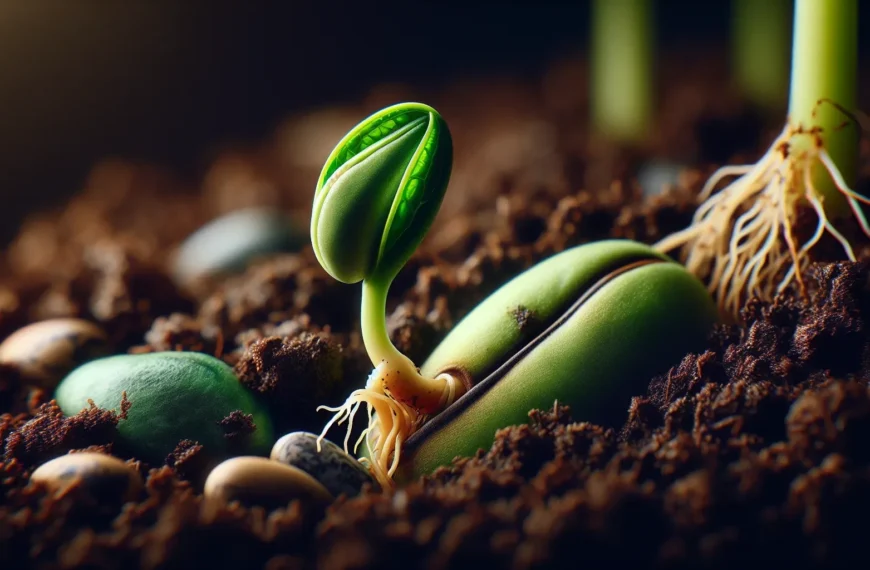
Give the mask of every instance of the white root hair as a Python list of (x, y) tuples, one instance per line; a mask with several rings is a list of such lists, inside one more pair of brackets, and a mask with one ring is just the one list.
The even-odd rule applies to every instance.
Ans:
[[(796, 281), (803, 295), (806, 290), (801, 275), (809, 263), (809, 251), (827, 232), (839, 242), (849, 260), (856, 260), (851, 244), (833, 224), (824, 210), (824, 196), (813, 181), (813, 168), (820, 164), (830, 176), (837, 191), (844, 197), (865, 235), (870, 236), (870, 226), (859, 204), (870, 204), (870, 200), (851, 189), (822, 143), (819, 129), (806, 130), (789, 125), (781, 133), (764, 156), (754, 165), (726, 166), (715, 172), (703, 187), (698, 199), (703, 201), (697, 210), (689, 227), (663, 239), (653, 246), (662, 253), (682, 249), (681, 258), (690, 272), (702, 278), (709, 277), (708, 287), (725, 313), (735, 316), (752, 295), (768, 301)], [(805, 200), (819, 218), (814, 234), (804, 243), (798, 244), (794, 229), (799, 204)], [(798, 137), (811, 137), (811, 144), (797, 150), (791, 144)], [(737, 176), (735, 180), (714, 194), (714, 190), (724, 179)]]
[[(357, 453), (360, 444), (365, 440), (370, 457), (361, 459), (381, 486), (385, 488), (393, 488), (393, 477), (400, 464), (402, 447), (405, 441), (425, 423), (429, 416), (420, 413), (417, 409), (394, 398), (386, 388), (384, 380), (386, 368), (382, 365), (374, 369), (369, 378), (365, 388), (353, 391), (342, 406), (335, 407), (319, 406), (317, 410), (326, 410), (334, 414), (322, 431), (318, 439), (318, 452), (320, 448), (320, 443), (329, 429), (335, 424), (339, 425), (348, 422), (344, 445), (344, 451), (350, 453), (349, 445), (354, 417), (364, 403), (368, 408), (368, 425), (354, 444), (353, 453)], [(455, 401), (457, 392), (457, 379), (450, 374), (441, 374), (435, 378), (444, 381), (444, 390), (440, 400), (442, 407), (446, 407)]]

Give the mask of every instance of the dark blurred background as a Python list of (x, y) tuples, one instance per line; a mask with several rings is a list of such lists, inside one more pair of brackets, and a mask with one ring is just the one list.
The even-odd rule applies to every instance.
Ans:
[[(549, 2), (539, 0), (439, 2), (404, 1), (370, 2), (181, 0), (0, 0), (0, 198), (4, 199), (0, 243), (12, 235), (23, 212), (58, 204), (78, 188), (94, 162), (109, 155), (163, 163), (195, 179), (209, 151), (223, 144), (255, 141), (265, 136), (287, 112), (354, 99), (384, 80), (436, 85), (450, 78), (492, 71), (534, 73), (552, 58), (582, 52), (587, 42), (589, 4), (584, 0)], [(660, 47), (671, 50), (726, 42), (729, 19), (728, 0), (659, 0), (656, 5)]]

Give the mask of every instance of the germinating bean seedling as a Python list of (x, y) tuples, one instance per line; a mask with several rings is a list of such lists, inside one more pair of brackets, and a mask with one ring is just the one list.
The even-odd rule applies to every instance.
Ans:
[(364, 343), (374, 369), (364, 388), (354, 391), (342, 407), (326, 409), (337, 413), (324, 432), (336, 421), (351, 421), (363, 403), (369, 406), (369, 426), (364, 435), (370, 455), (367, 460), (379, 482), (388, 484), (399, 463), (403, 443), (429, 415), (437, 413), (454, 402), (466, 390), (458, 378), (445, 373), (433, 378), (422, 377), (413, 362), (395, 348), (388, 336), (385, 317), (387, 292), (392, 281), (425, 236), (440, 206), (447, 184), (452, 164), (452, 141), (445, 122), (435, 110), (423, 104), (409, 103), (389, 107), (367, 118), (342, 139), (327, 161), (316, 188), (311, 224), (311, 241), (320, 264), (335, 278), (346, 283), (363, 282), (361, 325)]
[(361, 323), (364, 343), (374, 368), (364, 388), (354, 391), (340, 408), (322, 408), (335, 413), (323, 434), (335, 423), (349, 422), (345, 445), (348, 449), (352, 420), (363, 404), (367, 405), (369, 424), (356, 444), (366, 441), (364, 460), (381, 486), (390, 487), (396, 478), (409, 479), (491, 444), (498, 428), (522, 422), (532, 408), (550, 408), (555, 400), (569, 405), (583, 417), (597, 420), (625, 407), (653, 374), (661, 373), (689, 351), (699, 347), (717, 317), (714, 303), (700, 282), (679, 265), (645, 245), (623, 240), (612, 240), (573, 248), (533, 267), (496, 291), (455, 327), (420, 369), (389, 342), (385, 319), (387, 291), (392, 280), (422, 240), (437, 211), (446, 188), (452, 159), (450, 138), (444, 120), (431, 108), (418, 104), (404, 104), (385, 109), (362, 122), (343, 139), (328, 160), (316, 190), (311, 229), (313, 249), (324, 268), (341, 282), (363, 282)]

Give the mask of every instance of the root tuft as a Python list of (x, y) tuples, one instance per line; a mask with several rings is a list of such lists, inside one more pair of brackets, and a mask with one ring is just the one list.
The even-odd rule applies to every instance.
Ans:
[[(400, 463), (402, 446), (405, 441), (425, 423), (429, 416), (420, 413), (418, 409), (395, 399), (385, 387), (386, 367), (382, 364), (373, 371), (368, 380), (365, 388), (353, 391), (342, 406), (334, 407), (320, 406), (316, 409), (333, 412), (333, 416), (325, 426), (318, 439), (318, 451), (320, 442), (333, 425), (348, 422), (344, 445), (344, 451), (350, 453), (349, 444), (354, 418), (362, 404), (366, 404), (368, 408), (368, 425), (354, 444), (353, 453), (357, 453), (360, 444), (365, 440), (370, 456), (359, 460), (367, 465), (371, 473), (383, 488), (392, 488), (394, 484), (392, 479)], [(455, 402), (458, 381), (452, 375), (442, 374), (435, 379), (445, 382), (440, 402), (444, 408)]]
[[(849, 260), (856, 260), (851, 245), (830, 221), (824, 209), (824, 195), (813, 182), (813, 168), (820, 163), (831, 177), (838, 192), (847, 202), (865, 234), (870, 238), (870, 227), (860, 206), (870, 201), (852, 190), (823, 146), (819, 128), (805, 129), (789, 125), (780, 134), (763, 157), (755, 165), (725, 166), (712, 175), (700, 193), (701, 204), (688, 228), (665, 238), (653, 246), (664, 254), (681, 248), (681, 259), (689, 271), (699, 277), (708, 279), (708, 287), (724, 313), (736, 316), (750, 296), (769, 300), (795, 282), (803, 296), (806, 289), (801, 275), (811, 260), (808, 254), (826, 232), (838, 240)], [(803, 202), (812, 207), (818, 218), (818, 224), (812, 236), (804, 243), (798, 243), (794, 231), (798, 208)], [(798, 137), (810, 137), (812, 143), (805, 149), (796, 150), (792, 143)], [(714, 194), (714, 190), (724, 179), (737, 176), (735, 180)]]

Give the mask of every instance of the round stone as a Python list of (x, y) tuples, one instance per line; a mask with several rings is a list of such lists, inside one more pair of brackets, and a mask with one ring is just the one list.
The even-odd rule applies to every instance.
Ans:
[(676, 163), (657, 161), (652, 161), (642, 166), (637, 174), (637, 181), (642, 190), (644, 196), (652, 196), (661, 194), (668, 189), (677, 187), (680, 181), (680, 177), (686, 166)]
[(24, 381), (49, 390), (54, 389), (62, 378), (77, 366), (87, 361), (110, 353), (107, 337), (101, 328), (95, 324), (84, 320), (72, 318), (59, 318), (33, 323), (14, 332), (0, 344), (0, 363), (13, 365), (18, 368)]
[(292, 432), (281, 437), (273, 446), (270, 458), (275, 461), (301, 469), (316, 479), (335, 496), (343, 494), (353, 496), (359, 493), (365, 483), (377, 485), (368, 470), (357, 460), (346, 453), (337, 445), (325, 439), (321, 440), (319, 452), (317, 446), (318, 435), (305, 432)]
[(129, 446), (138, 459), (161, 464), (182, 439), (193, 440), (202, 445), (206, 454), (214, 458), (223, 458), (237, 453), (266, 454), (273, 441), (272, 423), (265, 409), (239, 381), (229, 366), (217, 358), (194, 352), (160, 352), (148, 354), (113, 356), (92, 361), (76, 369), (61, 382), (54, 397), (65, 414), (72, 415), (89, 406), (91, 400), (100, 408), (117, 410), (120, 414), (122, 398), (126, 398), (129, 408), (117, 425), (121, 443)]
[(305, 503), (317, 505), (328, 505), (334, 498), (322, 484), (300, 469), (260, 457), (241, 456), (229, 459), (219, 464), (209, 473), (204, 486), (204, 497), (225, 502), (238, 501), (249, 506), (261, 506), (269, 508), (286, 507), (290, 501), (298, 499)]
[(51, 460), (37, 468), (30, 477), (32, 481), (41, 483), (52, 489), (60, 491), (74, 484), (81, 484), (97, 499), (131, 501), (137, 497), (143, 487), (142, 476), (121, 459), (101, 453), (82, 452), (68, 454)]
[(174, 261), (173, 272), (176, 282), (183, 285), (203, 277), (242, 271), (254, 258), (272, 253), (297, 250), (304, 242), (304, 234), (297, 231), (292, 221), (281, 212), (266, 208), (249, 208), (230, 213), (211, 221), (190, 235), (179, 247)]

